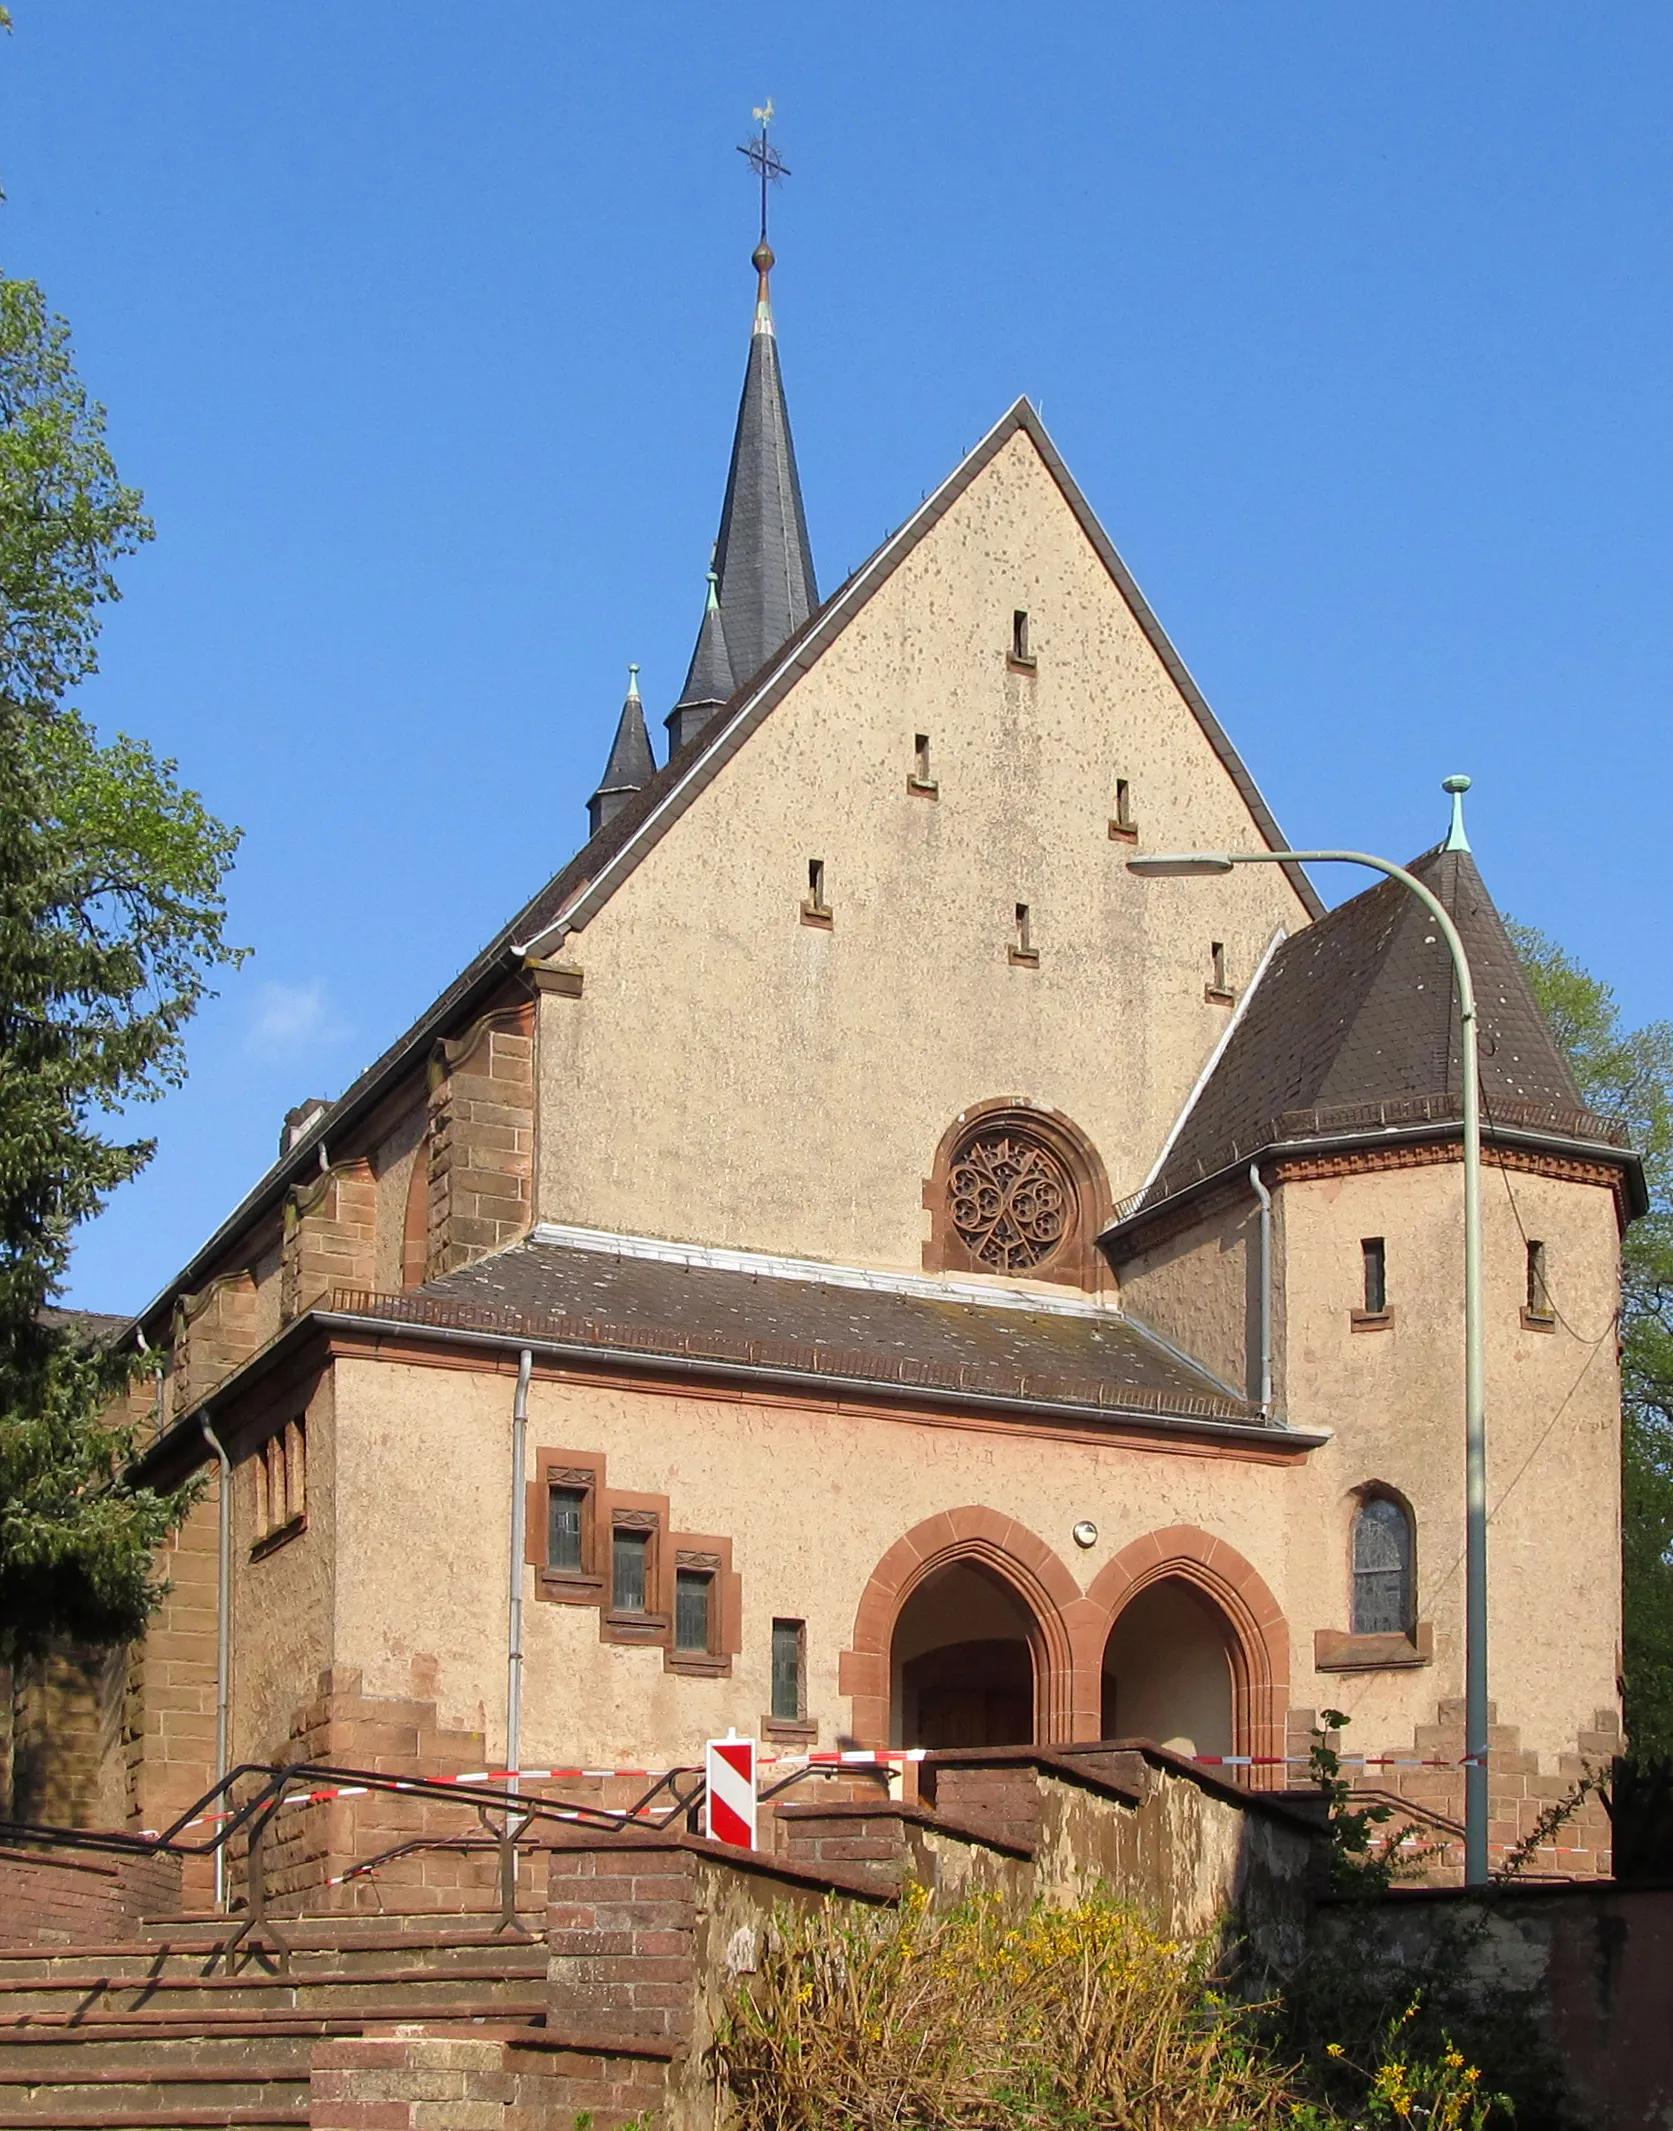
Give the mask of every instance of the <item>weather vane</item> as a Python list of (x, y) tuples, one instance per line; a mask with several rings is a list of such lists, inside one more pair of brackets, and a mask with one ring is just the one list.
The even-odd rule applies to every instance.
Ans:
[(753, 109), (753, 115), (760, 125), (760, 133), (739, 148), (760, 178), (761, 199), (760, 244), (766, 246), (768, 219), (768, 188), (790, 174), (789, 169), (769, 139), (769, 130), (774, 114), (774, 102), (769, 98), (764, 106)]

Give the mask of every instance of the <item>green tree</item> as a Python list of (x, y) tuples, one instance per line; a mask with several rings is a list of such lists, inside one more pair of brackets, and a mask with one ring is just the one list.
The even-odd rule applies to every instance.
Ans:
[(1591, 1108), (1623, 1125), (1644, 1161), (1651, 1210), (1630, 1228), (1624, 1241), (1621, 1340), (1624, 1408), (1623, 1521), (1625, 1720), (1634, 1751), (1640, 1755), (1673, 1755), (1673, 1025), (1663, 1020), (1628, 1031), (1610, 988), (1590, 975), (1550, 939), (1529, 927), (1512, 926), (1513, 935), (1544, 1011)]
[(75, 1229), (149, 1160), (155, 1144), (115, 1129), (128, 1105), (158, 1096), (184, 1075), (183, 1031), (217, 967), (239, 959), (225, 941), (222, 885), (237, 841), (176, 778), (176, 766), (126, 736), (102, 746), (67, 699), (96, 670), (100, 609), (119, 596), (114, 566), (152, 536), (138, 492), (121, 484), (105, 440), (103, 413), (76, 374), (67, 331), (32, 282), (0, 278), (0, 1654), (26, 1649), (59, 1634), (110, 1642), (138, 1632), (155, 1602), (154, 1551), (187, 1499), (132, 1487), (123, 1476), (134, 1442), (118, 1405), (132, 1365), (47, 1309), (63, 1282)]

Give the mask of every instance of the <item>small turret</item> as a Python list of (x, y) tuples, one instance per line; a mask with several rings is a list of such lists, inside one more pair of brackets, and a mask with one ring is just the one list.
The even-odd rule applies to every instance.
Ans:
[(638, 687), (638, 665), (630, 665), (628, 690), (601, 785), (589, 801), (590, 833), (594, 835), (654, 775), (656, 766)]
[(682, 695), (665, 721), (669, 737), (670, 756), (678, 752), (732, 696), (735, 685), (720, 608), (718, 573), (712, 569), (708, 572), (706, 608)]

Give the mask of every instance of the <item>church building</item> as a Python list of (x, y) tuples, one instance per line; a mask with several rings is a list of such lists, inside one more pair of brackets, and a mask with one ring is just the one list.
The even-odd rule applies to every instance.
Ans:
[[(148, 1642), (124, 1663), (121, 1730), (87, 1814), (156, 1829), (233, 1764), (309, 1756), (441, 1772), (487, 1766), (664, 1769), (733, 1727), (776, 1753), (1150, 1739), (1259, 1788), (1291, 1783), (1320, 1710), (1346, 1711), (1352, 1751), (1400, 1762), (1366, 1781), (1416, 1800), (1441, 1834), (1462, 1816), (1464, 1449), (1460, 1034), (1448, 953), (1418, 900), (1388, 880), (1329, 910), (1299, 864), (1154, 880), (1128, 870), (1145, 852), (1286, 849), (1271, 810), (1028, 401), (1020, 399), (861, 569), (820, 597), (791, 436), (764, 242), (747, 368), (706, 601), (659, 761), (634, 674), (580, 849), (344, 1094), (291, 1114), (277, 1161), (127, 1332), (157, 1361), (142, 1478), (211, 1483), (162, 1563), (171, 1585)], [(1496, 1796), (1548, 1797), (1618, 1740), (1619, 1398), (1614, 1334), (1621, 1229), (1645, 1204), (1636, 1157), (1584, 1103), (1537, 1007), (1456, 814), (1446, 837), (1411, 863), (1461, 928), (1482, 1000), (1491, 1611)], [(1495, 1802), (1498, 1855), (1517, 1833)]]

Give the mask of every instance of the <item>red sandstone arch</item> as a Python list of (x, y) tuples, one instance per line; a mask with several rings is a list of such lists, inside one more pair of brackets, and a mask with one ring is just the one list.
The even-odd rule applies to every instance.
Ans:
[[(1285, 1751), (1285, 1725), (1289, 1696), (1290, 1651), (1287, 1624), (1272, 1592), (1251, 1564), (1230, 1544), (1190, 1525), (1176, 1525), (1148, 1534), (1124, 1547), (1093, 1579), (1085, 1612), (1077, 1614), (1075, 1675), (1095, 1688), (1101, 1680), (1104, 1646), (1119, 1616), (1141, 1591), (1169, 1577), (1191, 1585), (1218, 1608), (1229, 1626), (1233, 1674), (1235, 1752), (1260, 1757), (1281, 1757)], [(1277, 1788), (1286, 1780), (1282, 1763), (1274, 1759), (1249, 1771), (1249, 1781), (1257, 1787)]]
[(839, 1658), (839, 1690), (852, 1698), (854, 1736), (859, 1746), (882, 1747), (889, 1743), (891, 1649), (896, 1623), (908, 1599), (929, 1575), (960, 1560), (981, 1565), (1005, 1583), (1031, 1616), (1036, 1699), (1035, 1732), (1041, 1744), (1064, 1743), (1076, 1735), (1074, 1650), (1087, 1604), (1068, 1569), (1037, 1535), (999, 1511), (978, 1505), (944, 1511), (918, 1524), (892, 1546), (869, 1578), (857, 1608), (852, 1647)]

